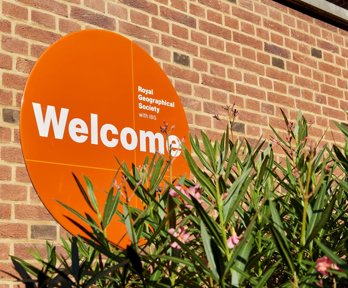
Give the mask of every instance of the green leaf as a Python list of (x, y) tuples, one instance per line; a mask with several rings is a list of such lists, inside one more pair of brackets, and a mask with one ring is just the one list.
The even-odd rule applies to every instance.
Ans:
[(318, 240), (315, 240), (316, 243), (319, 247), (325, 254), (327, 256), (334, 262), (339, 265), (344, 265), (345, 263), (345, 261), (338, 256), (330, 249), (325, 245)]
[(107, 199), (105, 203), (104, 212), (103, 216), (102, 225), (104, 229), (108, 226), (111, 221), (111, 220), (115, 213), (119, 203), (120, 195), (120, 190), (117, 191), (115, 196), (113, 196), (114, 188), (113, 190), (113, 186), (109, 191)]
[(125, 223), (128, 234), (131, 239), (131, 242), (135, 245), (137, 245), (138, 241), (137, 240), (136, 233), (134, 232), (134, 228), (132, 223), (131, 220), (131, 216), (130, 211), (125, 203), (123, 206), (124, 219), (124, 223)]
[(72, 174), (73, 176), (79, 188), (79, 189), (83, 196), (86, 202), (91, 209), (95, 212), (94, 208), (85, 190), (83, 186), (77, 177), (73, 172)]
[(77, 238), (73, 236), (72, 241), (71, 253), (72, 267), (72, 274), (75, 279), (78, 284), (79, 282), (79, 275), (80, 271), (79, 260), (79, 253), (77, 243)]
[(219, 281), (219, 274), (217, 273), (216, 266), (213, 253), (211, 247), (211, 238), (207, 231), (207, 229), (203, 221), (201, 221), (201, 235), (204, 249), (208, 260), (209, 268), (211, 269), (213, 276), (216, 280), (217, 281)]
[(85, 181), (87, 186), (87, 190), (89, 198), (93, 207), (93, 210), (97, 213), (99, 214), (99, 211), (97, 199), (96, 199), (92, 182), (87, 178), (89, 177), (84, 176)]
[(201, 219), (203, 221), (211, 236), (214, 237), (217, 242), (219, 246), (223, 248), (225, 246), (221, 238), (221, 236), (218, 228), (215, 221), (214, 222), (203, 208), (199, 202), (193, 197), (191, 198), (192, 202), (197, 211), (197, 212)]
[(190, 153), (184, 146), (184, 155), (187, 162), (192, 173), (196, 178), (197, 180), (201, 185), (203, 189), (207, 189), (208, 190), (206, 191), (210, 193), (210, 195), (214, 195), (215, 190), (215, 186), (208, 175), (199, 168), (195, 162), (190, 154)]
[(265, 271), (267, 272), (263, 272), (261, 279), (260, 278), (255, 288), (260, 288), (267, 287), (265, 286), (267, 282), (277, 268), (278, 265), (280, 264), (281, 260), (278, 260), (278, 261), (271, 265), (272, 266)]
[(278, 228), (276, 228), (273, 226), (271, 226), (271, 229), (273, 237), (274, 243), (276, 244), (277, 248), (283, 259), (288, 265), (288, 266), (293, 274), (295, 271), (295, 267), (293, 262), (292, 257), (289, 250), (287, 242), (287, 238), (283, 237), (283, 236), (278, 230)]

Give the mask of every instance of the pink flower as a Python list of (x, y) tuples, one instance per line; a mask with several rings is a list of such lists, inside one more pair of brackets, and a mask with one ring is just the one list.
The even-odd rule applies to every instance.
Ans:
[(176, 188), (174, 189), (170, 189), (169, 194), (170, 196), (174, 197), (178, 197), (179, 195), (180, 194), (176, 191), (178, 190), (182, 193), (185, 194), (185, 192), (183, 188), (181, 187), (183, 186), (178, 185), (174, 187)]
[(228, 248), (233, 249), (239, 242), (241, 237), (237, 235), (235, 231), (233, 230), (232, 236), (227, 240), (227, 244)]
[(326, 256), (319, 258), (316, 261), (316, 270), (324, 276), (327, 276), (330, 269), (335, 270), (339, 270), (338, 266), (333, 262), (332, 262), (330, 258)]
[[(202, 203), (202, 199), (201, 198), (202, 192), (201, 188), (199, 184), (195, 184), (197, 185), (188, 188), (184, 193), (189, 199), (192, 199), (193, 196), (200, 204)], [(188, 204), (184, 205), (191, 210), (193, 207), (192, 205)]]
[[(183, 227), (179, 227), (177, 232), (174, 228), (170, 228), (168, 231), (169, 235), (170, 234), (179, 240), (180, 242), (185, 243), (187, 242), (191, 234), (187, 233), (187, 229)], [(175, 249), (181, 249), (181, 248), (180, 244), (174, 241), (170, 246)]]

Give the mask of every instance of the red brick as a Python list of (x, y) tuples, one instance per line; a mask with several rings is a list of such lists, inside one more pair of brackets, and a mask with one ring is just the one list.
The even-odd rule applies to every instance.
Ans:
[(219, 89), (228, 90), (226, 91), (234, 92), (234, 83), (230, 81), (225, 80), (220, 78), (215, 77), (204, 74), (202, 76), (202, 84), (205, 85)]
[(39, 9), (45, 10), (50, 12), (64, 16), (68, 16), (68, 8), (66, 4), (63, 4), (58, 2), (54, 0), (46, 1), (48, 0), (15, 0), (17, 1), (25, 4), (34, 8)]
[(326, 94), (330, 96), (333, 96), (339, 98), (343, 98), (343, 91), (340, 89), (336, 87), (327, 85), (322, 83), (320, 86), (321, 93)]
[(242, 56), (247, 59), (254, 61), (256, 61), (256, 51), (254, 49), (247, 47), (243, 47), (242, 50)]
[(200, 56), (201, 58), (217, 62), (223, 64), (227, 65), (231, 65), (232, 63), (232, 56), (227, 54), (215, 51), (214, 50), (202, 47), (201, 46), (200, 52)]
[(225, 112), (224, 107), (224, 105), (215, 103), (213, 102), (207, 102), (206, 100), (203, 104), (203, 111), (206, 113), (211, 114), (211, 116), (216, 115), (220, 115)]
[(273, 81), (274, 91), (279, 93), (286, 94), (287, 94), (287, 85), (281, 82), (275, 81)]
[(180, 50), (187, 52), (196, 56), (197, 56), (198, 52), (198, 48), (197, 45), (192, 44), (187, 41), (181, 40), (180, 39), (165, 35), (162, 35), (162, 45), (166, 46), (167, 47), (173, 47)]
[(27, 198), (27, 188), (24, 186), (13, 184), (1, 184), (0, 187), (0, 200), (11, 201), (25, 201)]
[(266, 94), (264, 90), (257, 87), (249, 86), (241, 84), (236, 84), (236, 92), (239, 94), (252, 97), (258, 99), (262, 100), (266, 100)]
[(3, 19), (0, 19), (0, 32), (9, 33), (11, 32), (11, 22), (7, 20)]
[(28, 9), (24, 7), (7, 2), (2, 2), (2, 12), (5, 16), (6, 15), (19, 19), (27, 20), (28, 18)]
[(103, 28), (111, 30), (115, 30), (116, 28), (116, 22), (114, 18), (103, 15), (103, 14), (84, 9), (78, 7), (72, 6), (71, 8), (70, 17), (77, 20), (89, 23), (90, 24)]
[(22, 76), (17, 75), (8, 73), (3, 73), (2, 81), (5, 88), (6, 87), (21, 90), (23, 90), (25, 86), (27, 78)]
[(319, 83), (308, 78), (307, 78), (296, 76), (295, 79), (295, 84), (304, 88), (313, 89), (311, 90), (319, 91)]
[(211, 36), (209, 36), (208, 40), (209, 38), (208, 44), (209, 42), (209, 47), (214, 48), (218, 50), (224, 51), (225, 49), (225, 42), (219, 38)]
[(226, 69), (223, 67), (212, 63), (211, 65), (210, 63), (210, 73), (213, 75), (218, 76), (224, 78), (226, 77)]
[(3, 161), (15, 163), (24, 163), (23, 157), (22, 153), (21, 148), (15, 147), (11, 147), (5, 146), (1, 148), (1, 158)]
[(266, 69), (266, 75), (271, 78), (276, 79), (280, 81), (286, 82), (289, 83), (293, 83), (293, 76), (289, 73), (282, 71), (282, 70), (269, 67), (267, 68)]
[(151, 22), (152, 26), (150, 26), (154, 29), (161, 31), (166, 32), (168, 33), (169, 31), (169, 27), (170, 27), (168, 23), (168, 22), (165, 21), (161, 19), (153, 17)]
[(253, 123), (253, 124), (257, 123), (260, 125), (267, 126), (267, 117), (266, 115), (260, 114), (243, 110), (241, 110), (238, 116), (240, 121), (244, 122)]
[(42, 54), (47, 48), (48, 47), (40, 45), (34, 44), (32, 44), (31, 47), (31, 56), (35, 57), (37, 58), (41, 56)]
[(195, 115), (194, 123), (199, 126), (202, 127), (211, 128), (212, 126), (212, 118), (211, 116), (201, 115)]
[(10, 244), (8, 243), (0, 243), (0, 260), (9, 260), (10, 250)]
[(158, 6), (150, 1), (145, 0), (141, 1), (137, 0), (121, 0), (118, 2), (120, 2), (129, 6), (132, 8), (140, 9), (146, 12), (151, 14), (158, 15)]
[(188, 29), (175, 24), (172, 24), (172, 32), (173, 36), (175, 36), (182, 39), (188, 39), (189, 33)]
[(270, 103), (274, 103), (289, 107), (294, 107), (295, 102), (293, 98), (289, 96), (285, 96), (280, 94), (269, 92), (267, 94), (267, 99)]
[(207, 44), (207, 39), (208, 39), (207, 35), (196, 31), (191, 31), (191, 40), (195, 42), (200, 44), (205, 45)]
[(192, 95), (192, 84), (179, 80), (175, 80), (174, 86), (176, 91), (181, 94)]
[(7, 90), (1, 89), (0, 90), (0, 104), (5, 105), (11, 105), (12, 103), (13, 98), (12, 97), (12, 92)]
[(88, 0), (84, 0), (84, 2), (85, 6), (93, 9), (94, 10), (101, 11), (99, 12), (105, 13), (105, 3), (104, 1)]
[(321, 114), (321, 106), (316, 104), (312, 102), (303, 101), (299, 99), (296, 99), (296, 107), (298, 110), (302, 110), (307, 111), (312, 113)]
[(227, 72), (228, 78), (231, 79), (238, 81), (241, 81), (242, 79), (242, 73), (238, 70), (240, 69), (228, 69)]
[(183, 105), (189, 109), (191, 109), (197, 112), (200, 111), (202, 111), (202, 105), (201, 101), (195, 99), (182, 96), (180, 99)]
[(37, 239), (52, 240), (56, 240), (57, 236), (57, 228), (56, 226), (48, 225), (44, 225), (40, 224), (42, 225), (32, 225), (31, 228), (31, 239)]
[(255, 13), (249, 12), (248, 10), (242, 9), (237, 6), (233, 6), (232, 9), (232, 15), (233, 15), (239, 18), (250, 22), (254, 25), (260, 25), (261, 23), (261, 17)]
[(3, 220), (7, 220), (11, 219), (11, 204), (8, 204), (0, 203), (0, 219)]
[(141, 12), (133, 10), (131, 10), (130, 13), (130, 18), (132, 23), (134, 24), (138, 24), (144, 26), (149, 26), (149, 16)]
[(345, 112), (335, 109), (334, 109), (327, 107), (322, 107), (323, 115), (325, 115), (334, 119), (342, 120), (346, 121), (346, 116)]
[(24, 41), (15, 38), (4, 36), (3, 34), (2, 39), (2, 49), (9, 52), (21, 54), (26, 55), (28, 54), (28, 43)]
[(312, 36), (311, 35), (300, 32), (294, 29), (291, 29), (291, 36), (301, 42), (306, 43), (310, 45), (315, 45), (315, 38)]
[(228, 93), (225, 92), (220, 90), (213, 90), (212, 93), (212, 100), (218, 102), (224, 103), (228, 103)]
[(261, 105), (261, 111), (262, 113), (266, 113), (268, 115), (274, 115), (275, 109), (273, 104), (266, 103), (262, 102)]
[(25, 167), (16, 167), (16, 171), (15, 172), (16, 174), (15, 179), (17, 182), (26, 183), (31, 183), (27, 171)]
[(199, 0), (198, 2), (204, 5), (205, 6), (207, 6), (219, 11), (226, 13), (228, 13), (230, 12), (229, 5), (223, 1), (219, 0)]
[(21, 24), (17, 24), (15, 30), (17, 35), (21, 36), (28, 39), (34, 40), (45, 43), (50, 44), (54, 42), (60, 38), (60, 35), (53, 32), (48, 31), (32, 27), (27, 25)]
[(44, 257), (46, 257), (46, 246), (45, 244), (29, 243), (15, 243), (14, 246), (14, 254), (15, 256), (25, 260), (32, 260), (33, 256), (32, 257), (33, 252), (38, 252)]
[(179, 23), (183, 25), (185, 25), (192, 28), (196, 28), (197, 24), (197, 22), (195, 18), (186, 14), (173, 9), (167, 8), (162, 6), (160, 10), (160, 15), (165, 18)]
[(208, 20), (216, 23), (221, 25), (222, 23), (223, 17), (221, 13), (215, 11), (209, 10), (207, 12), (207, 18)]
[(341, 76), (342, 74), (342, 72), (340, 68), (336, 66), (321, 62), (319, 64), (319, 68), (320, 70), (325, 72), (330, 73), (336, 76)]
[(227, 29), (220, 25), (218, 25), (201, 20), (199, 22), (199, 29), (215, 36), (217, 36), (223, 38), (227, 40), (231, 40), (231, 33), (230, 29)]
[(33, 10), (31, 13), (31, 20), (41, 25), (51, 29), (55, 29), (56, 27), (56, 18), (52, 15), (38, 11)]
[(230, 17), (226, 15), (225, 14), (225, 19), (224, 23), (226, 27), (238, 30), (239, 28), (239, 23), (238, 19)]
[(245, 104), (245, 108), (250, 109), (248, 110), (253, 110), (257, 112), (260, 112), (261, 107), (260, 102), (261, 101), (257, 101), (252, 99), (246, 99)]
[(202, 72), (207, 72), (208, 70), (208, 66), (207, 62), (199, 59), (194, 58), (192, 62), (192, 65), (194, 69), (199, 71)]
[(319, 47), (323, 49), (334, 53), (338, 53), (339, 52), (339, 48), (338, 45), (336, 45), (331, 42), (326, 41), (324, 40), (318, 39), (317, 41), (318, 47)]
[(29, 74), (31, 71), (35, 63), (34, 61), (27, 59), (23, 59), (25, 58), (18, 57), (17, 59), (16, 66), (16, 70), (23, 73)]
[(240, 23), (241, 27), (240, 31), (246, 34), (250, 35), (255, 36), (255, 26), (253, 24), (246, 22), (242, 22)]
[(128, 16), (128, 10), (124, 7), (120, 6), (119, 4), (108, 2), (107, 5), (107, 9), (108, 13), (112, 15), (117, 17), (118, 18), (125, 20), (127, 20)]
[(121, 33), (128, 34), (126, 35), (137, 37), (135, 38), (140, 39), (154, 43), (158, 43), (159, 41), (159, 34), (148, 29), (131, 24), (126, 22), (120, 21), (119, 24), (119, 30)]
[(200, 18), (204, 18), (205, 16), (205, 9), (200, 6), (197, 5), (193, 3), (190, 3), (190, 7), (189, 8), (190, 14), (194, 15), (195, 16)]
[(5, 54), (1, 54), (0, 52), (0, 69), (5, 69), (10, 70), (12, 67), (12, 60), (11, 56)]
[(36, 205), (15, 204), (15, 219), (26, 220), (35, 220), (50, 221), (54, 219), (52, 217), (45, 207)]
[(198, 97), (206, 99), (210, 99), (210, 89), (206, 87), (199, 85), (195, 85), (194, 88), (194, 95)]
[(155, 46), (154, 48), (153, 46), (153, 56), (162, 60), (170, 62), (171, 58), (171, 52), (167, 49), (160, 47)]
[(28, 236), (28, 227), (26, 224), (14, 223), (0, 223), (0, 239), (20, 239), (27, 238)]
[(265, 73), (265, 68), (263, 65), (256, 63), (258, 62), (253, 62), (243, 58), (236, 58), (235, 61), (235, 65), (237, 68), (245, 70), (250, 71), (259, 75), (264, 75)]
[(172, 76), (173, 77), (178, 78), (189, 81), (192, 83), (198, 83), (199, 79), (199, 74), (189, 69), (180, 68), (176, 66), (169, 64), (164, 64), (163, 66), (163, 70), (165, 71), (168, 76)]
[(263, 21), (263, 26), (268, 29), (272, 30), (278, 33), (280, 33), (287, 36), (289, 35), (289, 28), (286, 26), (271, 20), (264, 18)]
[(253, 37), (247, 36), (243, 34), (237, 32), (233, 32), (233, 38), (234, 42), (240, 43), (240, 44), (249, 46), (259, 50), (263, 50), (262, 49), (263, 46), (262, 41), (258, 40)]

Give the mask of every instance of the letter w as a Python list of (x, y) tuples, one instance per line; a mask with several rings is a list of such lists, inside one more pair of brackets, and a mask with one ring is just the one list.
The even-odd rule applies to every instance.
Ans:
[(39, 134), (42, 137), (48, 137), (49, 130), (52, 122), (54, 137), (57, 139), (62, 139), (64, 134), (67, 118), (70, 109), (62, 108), (61, 107), (59, 119), (58, 121), (57, 118), (55, 107), (48, 105), (46, 111), (45, 117), (43, 117), (41, 106), (41, 104), (32, 102), (32, 103)]

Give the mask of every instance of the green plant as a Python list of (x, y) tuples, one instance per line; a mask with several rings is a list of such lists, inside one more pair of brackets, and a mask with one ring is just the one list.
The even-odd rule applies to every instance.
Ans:
[[(236, 115), (235, 107), (227, 107), (229, 126), (219, 141), (211, 141), (203, 131), (200, 139), (191, 136), (192, 154), (183, 146), (183, 152), (194, 179), (164, 177), (170, 175), (171, 159), (166, 159), (161, 155), (156, 155), (151, 159), (146, 159), (141, 167), (121, 165), (117, 176), (123, 183), (110, 189), (105, 207), (99, 210), (92, 183), (85, 177), (85, 184), (75, 177), (78, 187), (95, 215), (82, 215), (62, 203), (68, 209), (88, 225), (88, 229), (71, 219), (84, 233), (83, 239), (74, 237), (62, 243), (67, 256), (60, 256), (52, 245), (47, 244), (47, 259), (37, 256), (41, 269), (12, 256), (13, 262), (21, 280), (29, 287), (51, 287), (59, 282), (65, 287), (270, 287), (314, 287), (347, 286), (347, 237), (348, 155), (348, 146), (319, 149), (318, 143), (313, 143), (308, 134), (308, 124), (300, 114), (296, 123), (289, 122), (284, 113), (287, 134), (284, 139), (274, 130), (275, 138), (273, 142), (282, 148), (284, 154), (275, 156), (272, 146), (261, 140), (252, 147), (248, 141), (234, 140), (231, 133)], [(107, 226), (116, 215), (125, 226), (131, 242), (125, 250), (107, 240)], [(125, 195), (135, 194), (143, 205), (138, 208), (130, 206), (126, 198), (120, 197), (121, 192)], [(343, 133), (348, 136), (346, 126), (339, 125)], [(320, 263), (327, 264), (328, 270), (319, 267)]]

